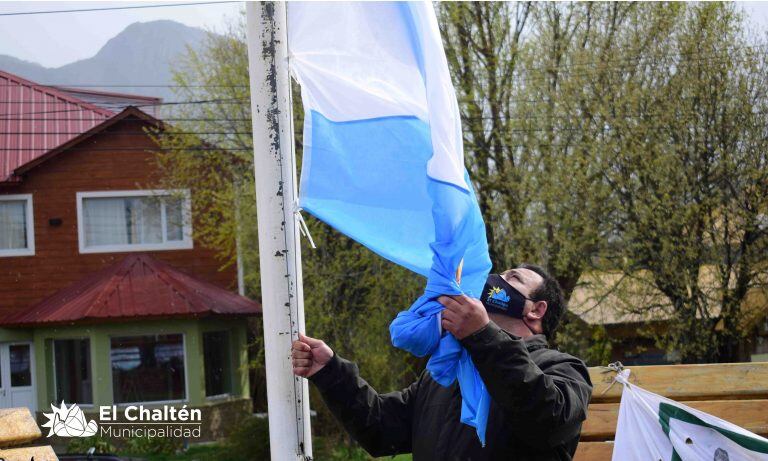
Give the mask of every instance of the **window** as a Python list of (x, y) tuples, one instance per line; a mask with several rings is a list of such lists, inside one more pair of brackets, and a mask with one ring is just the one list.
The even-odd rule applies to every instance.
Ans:
[(22, 195), (8, 195), (0, 196), (0, 257), (11, 256), (25, 256), (34, 255), (34, 231), (33, 220), (32, 197), (29, 193)]
[(123, 191), (121, 192), (83, 192), (77, 194), (78, 222), (80, 253), (185, 249), (192, 248), (190, 206), (189, 191)]
[(88, 339), (53, 340), (54, 362), (54, 370), (56, 402), (61, 402), (83, 404), (93, 404), (90, 351), (90, 344)]
[(186, 398), (184, 342), (181, 334), (160, 335), (111, 338), (111, 361), (114, 403), (128, 403), (184, 400)]
[(203, 348), (205, 375), (206, 396), (214, 396), (227, 394), (231, 393), (232, 378), (231, 367), (231, 357), (229, 344), (229, 334), (225, 331), (203, 333)]
[(11, 345), (9, 348), (11, 380), (11, 387), (26, 387), (32, 385), (31, 368), (31, 356), (30, 347), (27, 343), (22, 345)]

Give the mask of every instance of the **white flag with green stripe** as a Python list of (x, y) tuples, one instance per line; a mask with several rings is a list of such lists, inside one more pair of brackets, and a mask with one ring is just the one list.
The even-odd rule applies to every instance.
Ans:
[(617, 380), (624, 385), (620, 406), (612, 461), (768, 461), (768, 440), (724, 420), (647, 391), (628, 382), (629, 370), (624, 370), (617, 376)]

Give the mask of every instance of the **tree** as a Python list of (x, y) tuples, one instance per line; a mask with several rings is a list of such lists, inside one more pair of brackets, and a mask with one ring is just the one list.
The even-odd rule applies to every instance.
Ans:
[[(612, 212), (609, 189), (600, 177), (602, 161), (599, 139), (602, 128), (591, 116), (592, 93), (583, 84), (599, 74), (589, 66), (578, 73), (568, 71), (582, 60), (597, 60), (617, 46), (609, 38), (621, 24), (626, 6), (618, 4), (544, 4), (494, 2), (490, 3), (443, 3), (439, 8), (446, 52), (457, 89), (465, 132), (465, 158), (477, 190), (486, 225), (492, 261), (498, 270), (526, 261), (541, 263), (556, 277), (569, 298), (583, 272), (589, 269), (610, 232), (608, 224)], [(611, 90), (603, 85), (601, 91)]]
[(446, 2), (439, 5), (438, 12), (447, 59), (452, 73), (460, 108), (464, 133), (465, 162), (477, 190), (479, 204), (486, 223), (486, 230), (493, 266), (497, 269), (508, 266), (520, 253), (526, 255), (528, 233), (522, 232), (525, 221), (530, 177), (524, 173), (529, 160), (526, 152), (521, 152), (511, 145), (509, 135), (513, 120), (513, 88), (523, 34), (532, 8), (532, 3), (481, 2)]
[(670, 319), (670, 330), (660, 338), (662, 344), (681, 353), (683, 361), (737, 360), (738, 343), (743, 333), (741, 307), (747, 293), (765, 272), (766, 226), (760, 221), (766, 210), (768, 183), (766, 175), (765, 46), (751, 46), (744, 35), (741, 17), (732, 4), (695, 4), (652, 7), (641, 20), (646, 21), (649, 13), (659, 22), (670, 24), (664, 39), (638, 50), (633, 71), (621, 73), (622, 89), (599, 109), (610, 132), (612, 157), (605, 175), (622, 207), (617, 227), (624, 248), (613, 260), (627, 275), (649, 274), (642, 279), (668, 298), (667, 315)]
[(465, 125), (465, 154), (484, 213), (492, 258), (497, 269), (528, 260), (544, 264), (570, 295), (585, 274), (595, 271), (618, 271), (638, 285), (661, 294), (665, 302), (628, 305), (627, 310), (670, 320), (668, 330), (657, 338), (662, 345), (680, 353), (684, 361), (734, 360), (744, 327), (742, 305), (749, 290), (765, 281), (766, 184), (765, 133), (765, 45), (745, 35), (743, 20), (733, 4), (625, 3), (441, 3), (440, 22)]

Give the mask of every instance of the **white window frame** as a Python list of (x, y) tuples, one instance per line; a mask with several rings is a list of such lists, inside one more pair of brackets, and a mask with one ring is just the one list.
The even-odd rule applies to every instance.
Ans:
[(114, 402), (115, 398), (114, 380), (112, 364), (112, 346), (111, 342), (113, 338), (126, 338), (165, 335), (181, 335), (182, 339), (182, 348), (184, 356), (184, 390), (185, 394), (184, 399), (152, 401), (143, 401), (131, 402), (115, 403), (116, 406), (121, 407), (144, 404), (151, 405), (159, 405), (168, 404), (187, 403), (190, 401), (189, 392), (189, 375), (186, 333), (172, 332), (165, 332), (161, 333), (146, 333), (118, 334), (108, 335), (110, 346), (109, 376), (112, 395), (111, 396)]
[(0, 201), (19, 201), (21, 200), (26, 201), (25, 211), (26, 209), (26, 224), (27, 248), (21, 249), (0, 249), (0, 257), (7, 257), (30, 256), (35, 255), (34, 215), (33, 210), (33, 198), (32, 194), (16, 194), (12, 195), (0, 195)]
[[(79, 250), (81, 254), (123, 252), (160, 251), (193, 249), (191, 209), (191, 195), (189, 190), (129, 190), (127, 191), (76, 192)], [(83, 200), (89, 198), (116, 198), (139, 197), (156, 197), (159, 196), (182, 196), (183, 240), (151, 244), (133, 244), (86, 246)], [(162, 207), (161, 223), (163, 240), (167, 238), (166, 225), (165, 207)]]

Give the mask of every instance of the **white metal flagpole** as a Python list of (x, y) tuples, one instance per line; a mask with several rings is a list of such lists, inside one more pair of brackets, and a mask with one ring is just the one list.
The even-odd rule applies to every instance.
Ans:
[(296, 173), (291, 107), (290, 84), (287, 56), (286, 2), (246, 2), (247, 28), (256, 189), (265, 351), (271, 460), (311, 460), (312, 454), (307, 381), (293, 375), (290, 354), (292, 340), (297, 339), (299, 331), (304, 331), (304, 319), (299, 224), (295, 207), (297, 200)]

